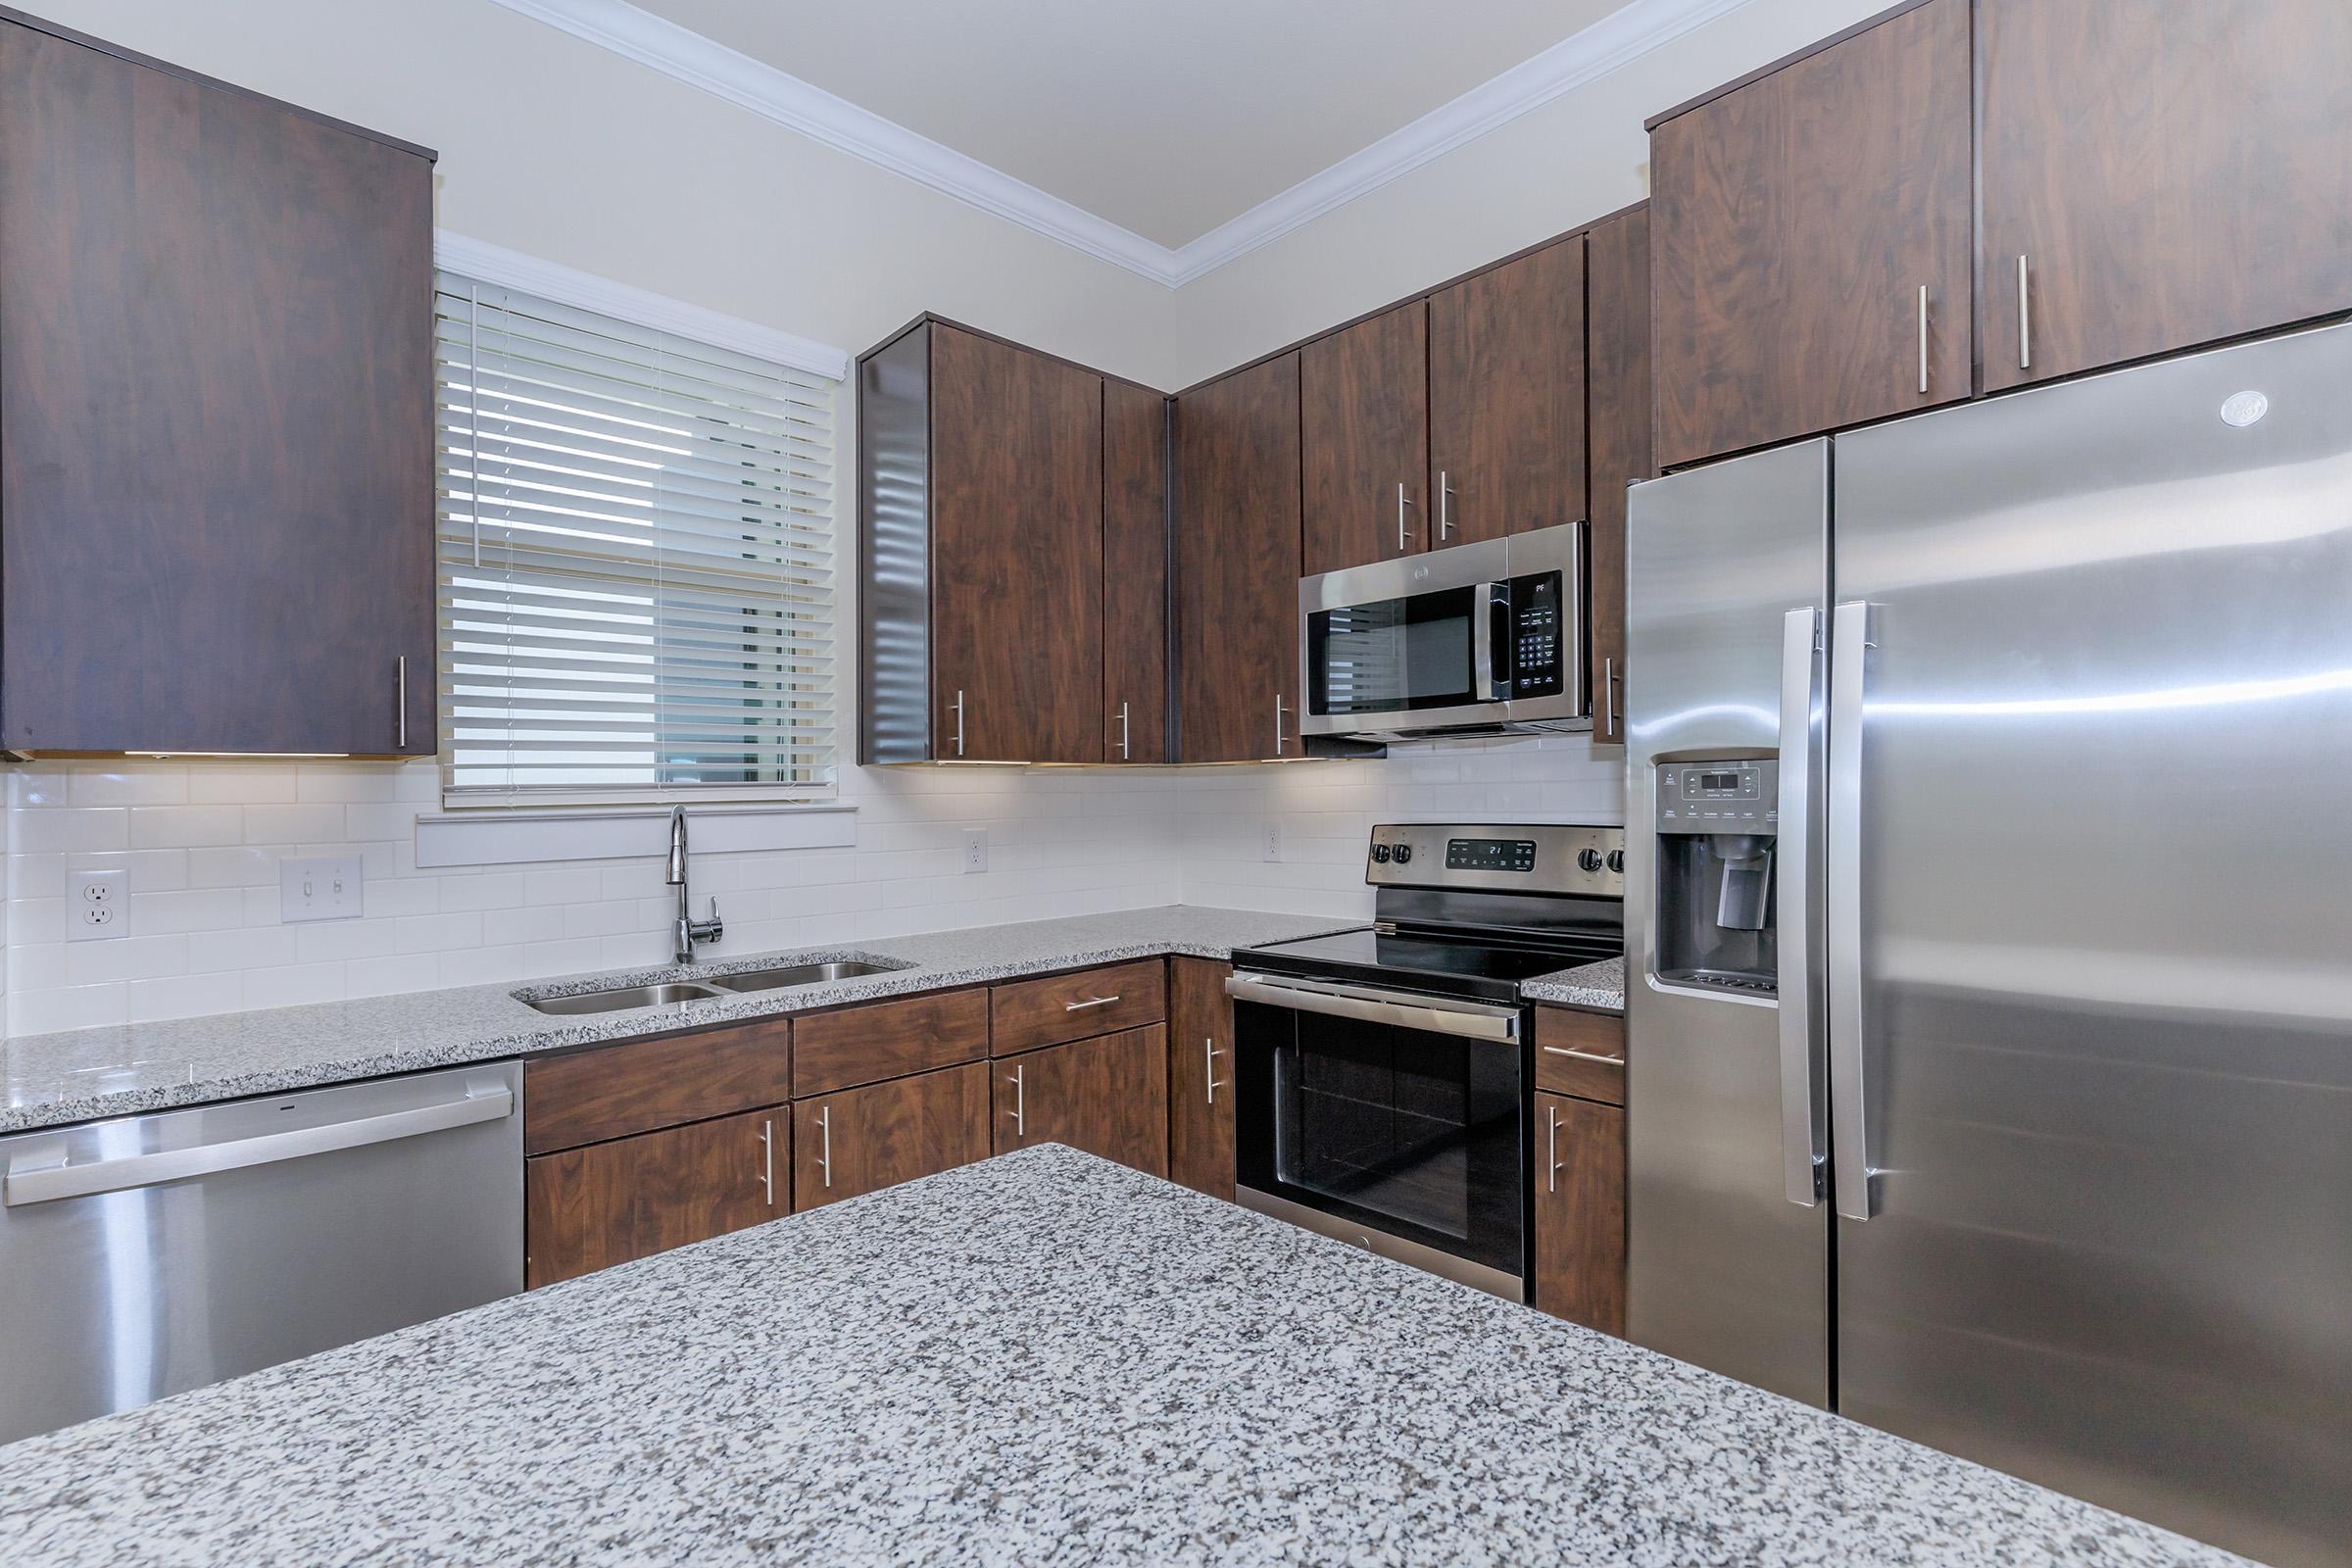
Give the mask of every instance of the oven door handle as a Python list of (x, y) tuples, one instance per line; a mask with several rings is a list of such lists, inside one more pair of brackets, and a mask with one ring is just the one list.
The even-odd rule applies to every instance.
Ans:
[(1520, 1038), (1520, 1013), (1516, 1008), (1450, 1001), (1363, 987), (1237, 973), (1227, 977), (1224, 990), (1235, 1000), (1498, 1043), (1516, 1043)]

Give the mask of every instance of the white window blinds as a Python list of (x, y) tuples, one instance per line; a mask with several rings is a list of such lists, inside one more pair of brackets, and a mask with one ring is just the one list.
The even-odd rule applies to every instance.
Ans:
[(835, 761), (833, 382), (829, 377), (444, 272), (436, 290), (441, 690), (445, 786), (451, 804), (556, 803), (681, 796), (769, 798), (831, 794)]

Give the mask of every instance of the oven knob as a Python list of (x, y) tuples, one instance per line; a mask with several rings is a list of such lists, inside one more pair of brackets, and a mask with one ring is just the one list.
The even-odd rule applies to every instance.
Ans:
[(1601, 870), (1604, 862), (1602, 853), (1593, 848), (1587, 848), (1579, 854), (1577, 863), (1582, 870), (1588, 873), (1595, 873)]
[(1608, 853), (1606, 857), (1607, 869), (1612, 873), (1623, 875), (1625, 868), (1625, 851), (1615, 850)]
[(1412, 857), (1412, 851), (1410, 846), (1406, 844), (1399, 844), (1394, 847), (1393, 858), (1395, 862), (1401, 865), (1409, 862)]
[(1371, 850), (1371, 858), (1377, 863), (1388, 863), (1392, 858), (1391, 848), (1385, 844), (1375, 844)]

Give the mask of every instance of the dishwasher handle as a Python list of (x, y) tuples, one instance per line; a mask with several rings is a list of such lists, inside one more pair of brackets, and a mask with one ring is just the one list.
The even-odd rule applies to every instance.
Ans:
[(123, 1191), (398, 1140), (501, 1119), (514, 1112), (514, 1090), (499, 1084), (453, 1099), (360, 1118), (246, 1138), (79, 1163), (13, 1161), (0, 1185), (0, 1204), (9, 1207)]

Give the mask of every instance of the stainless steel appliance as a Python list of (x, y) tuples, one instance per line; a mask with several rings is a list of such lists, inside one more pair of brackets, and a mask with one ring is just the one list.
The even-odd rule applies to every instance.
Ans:
[(1591, 729), (1584, 648), (1586, 529), (1579, 522), (1303, 578), (1300, 583), (1301, 735), (1384, 741), (1422, 735)]
[(1623, 953), (1623, 829), (1557, 825), (1415, 824), (1375, 827), (1366, 855), (1367, 881), (1376, 888), (1376, 923), (1365, 928), (1237, 952), (1227, 990), (1234, 999), (1238, 1199), (1243, 1204), (1515, 1300), (1527, 1298), (1532, 1006), (1520, 995), (1521, 981)]
[(16, 1135), (0, 1140), (0, 1443), (30, 1436), (519, 1292), (523, 1260), (519, 1068), (489, 1064)]
[(2266, 1559), (2290, 1564), (2352, 1561), (2352, 966), (2344, 903), (2352, 852), (2333, 791), (2352, 767), (2352, 328), (2330, 327), (2054, 386), (1722, 464), (1635, 487), (1631, 509), (1629, 675), (1630, 1332), (1639, 1342)]

